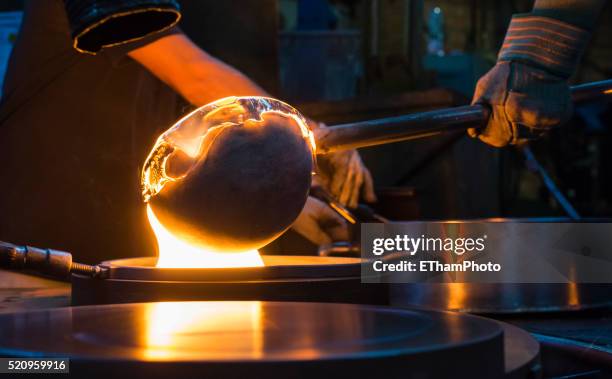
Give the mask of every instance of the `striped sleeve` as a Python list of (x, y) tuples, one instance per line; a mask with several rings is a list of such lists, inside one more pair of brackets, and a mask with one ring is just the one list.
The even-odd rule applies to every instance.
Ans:
[(577, 66), (589, 40), (590, 33), (573, 25), (551, 18), (520, 14), (514, 16), (511, 22), (501, 49), (498, 56), (498, 61), (520, 61), (533, 64), (550, 72), (565, 78), (570, 77)]

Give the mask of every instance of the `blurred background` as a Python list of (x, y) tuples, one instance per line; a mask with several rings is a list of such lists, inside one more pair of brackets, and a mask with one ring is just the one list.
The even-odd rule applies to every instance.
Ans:
[[(308, 116), (331, 125), (340, 123), (415, 112), (469, 103), (476, 81), (493, 65), (512, 13), (528, 12), (534, 2), (526, 0), (496, 2), (479, 0), (246, 0), (237, 1), (181, 0), (184, 16), (180, 26), (203, 49), (241, 70), (278, 98), (288, 101)], [(494, 149), (459, 133), (361, 150), (362, 156), (374, 175), (380, 200), (376, 208), (391, 220), (503, 217), (565, 216), (563, 210), (548, 190), (532, 164), (526, 162), (523, 154), (515, 148)], [(612, 138), (610, 130), (611, 108), (598, 105), (578, 108), (569, 126), (531, 145), (536, 157), (582, 216), (612, 216)], [(571, 82), (578, 83), (612, 78), (612, 7), (608, 2), (581, 67)], [(19, 31), (23, 1), (3, 0), (0, 4), (0, 82), (3, 78), (12, 44)]]

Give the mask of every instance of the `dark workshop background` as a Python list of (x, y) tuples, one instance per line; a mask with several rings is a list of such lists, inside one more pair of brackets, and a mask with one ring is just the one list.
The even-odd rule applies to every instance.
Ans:
[[(478, 78), (492, 66), (512, 13), (530, 11), (531, 0), (497, 1), (471, 0), (263, 0), (220, 1), (216, 0), (181, 0), (184, 16), (181, 27), (203, 49), (240, 69), (277, 97), (288, 101), (308, 116), (332, 124), (414, 112), (468, 103)], [(362, 156), (374, 174), (381, 200), (377, 206), (381, 213), (393, 219), (445, 219), (454, 218), (564, 216), (563, 212), (547, 190), (538, 174), (526, 165), (520, 152), (513, 148), (493, 149), (460, 133), (362, 150)], [(534, 153), (582, 216), (610, 216), (612, 212), (612, 154), (609, 107), (591, 106), (578, 109), (570, 125), (533, 144)], [(576, 83), (612, 78), (612, 8), (608, 2), (582, 65), (572, 81)], [(18, 29), (22, 0), (3, 0), (0, 5), (0, 78), (4, 75), (6, 60)]]

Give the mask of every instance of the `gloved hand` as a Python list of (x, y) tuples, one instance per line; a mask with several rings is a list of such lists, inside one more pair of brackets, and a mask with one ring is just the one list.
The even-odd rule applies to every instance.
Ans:
[(495, 147), (502, 147), (509, 144), (514, 145), (539, 137), (549, 130), (562, 124), (568, 120), (572, 113), (572, 103), (568, 84), (566, 80), (541, 70), (519, 62), (501, 62), (478, 81), (472, 104), (488, 104), (491, 109), (491, 114), (486, 126), (482, 131), (472, 128), (467, 131), (471, 137), (477, 137), (484, 142)]
[[(357, 150), (347, 150), (318, 156), (316, 174), (313, 178), (314, 184), (323, 186), (335, 197), (337, 201), (349, 208), (356, 208), (361, 195), (366, 202), (376, 202), (376, 197), (372, 177), (369, 171), (363, 163)], [(319, 124), (318, 128), (326, 128), (325, 124)]]
[(478, 81), (472, 104), (488, 104), (491, 109), (491, 115), (485, 128), (481, 130), (469, 129), (468, 134), (473, 137), (477, 137), (489, 145), (500, 147), (510, 144), (519, 144), (542, 135), (546, 132), (568, 120), (572, 113), (571, 95), (567, 81), (574, 71), (577, 65), (588, 40), (589, 33), (572, 25), (554, 19), (529, 15), (515, 15), (510, 25), (496, 65)]
[(349, 231), (348, 226), (344, 219), (323, 202), (313, 197), (309, 196), (302, 211), (292, 226), (293, 230), (317, 245), (328, 244), (335, 241), (349, 241)]

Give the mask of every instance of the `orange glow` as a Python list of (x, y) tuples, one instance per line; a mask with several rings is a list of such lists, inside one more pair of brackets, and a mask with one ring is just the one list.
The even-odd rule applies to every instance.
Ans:
[[(306, 119), (296, 110), (287, 104), (271, 98), (259, 97), (227, 97), (201, 107), (186, 115), (160, 136), (144, 164), (141, 179), (143, 201), (147, 203), (162, 190), (167, 183), (180, 181), (189, 175), (194, 164), (205, 159), (214, 138), (206, 138), (216, 135), (214, 131), (228, 126), (245, 125), (247, 121), (256, 121), (264, 125), (265, 114), (280, 115), (298, 126), (300, 134), (309, 146), (313, 161), (316, 162), (316, 148), (314, 135), (308, 126)], [(146, 215), (158, 241), (159, 258), (156, 267), (165, 268), (197, 268), (258, 267), (264, 264), (257, 250), (231, 252), (221, 251), (221, 246), (215, 246), (216, 251), (207, 246), (198, 245), (177, 236), (178, 231), (173, 229), (173, 225), (163, 225), (156, 216), (148, 203)], [(171, 169), (173, 165), (182, 168), (178, 171)], [(248, 246), (253, 249), (262, 246)]]
[(465, 303), (467, 295), (466, 286), (464, 283), (448, 283), (447, 286), (449, 292), (448, 293), (447, 309), (452, 310), (460, 310), (465, 308)]
[[(224, 348), (231, 349), (234, 354), (240, 353), (243, 358), (258, 358), (262, 357), (263, 347), (262, 306), (260, 302), (161, 302), (147, 304), (145, 325), (144, 358), (154, 360), (172, 360), (180, 356), (189, 359), (191, 351), (195, 358), (200, 358), (201, 351), (209, 351), (210, 356), (222, 353)], [(224, 354), (208, 358), (223, 360)], [(218, 335), (222, 331), (222, 338)]]
[(578, 289), (577, 285), (575, 282), (572, 282), (568, 283), (568, 304), (571, 306), (578, 306), (580, 305), (580, 301)]
[(576, 278), (575, 266), (571, 266), (569, 275), (568, 292), (568, 304), (571, 306), (580, 306), (580, 298), (577, 284), (575, 280)]
[(163, 268), (200, 268), (204, 267), (213, 268), (240, 267), (260, 267), (265, 265), (258, 251), (254, 250), (243, 252), (215, 252), (200, 246), (194, 245), (178, 238), (169, 232), (161, 223), (155, 215), (149, 204), (147, 204), (147, 214), (149, 222), (157, 239), (159, 255), (156, 267)]

